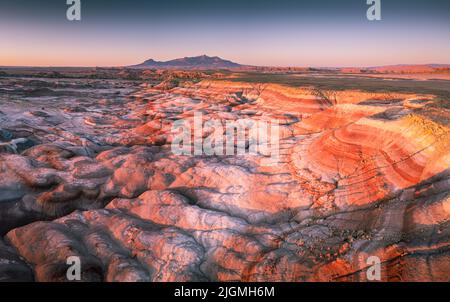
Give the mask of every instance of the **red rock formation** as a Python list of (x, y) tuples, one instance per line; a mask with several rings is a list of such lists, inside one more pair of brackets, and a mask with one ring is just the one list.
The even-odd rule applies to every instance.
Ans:
[[(382, 281), (449, 281), (450, 156), (448, 130), (415, 114), (408, 104), (416, 95), (398, 94), (390, 101), (386, 95), (351, 91), (337, 92), (335, 106), (325, 106), (309, 88), (293, 88), (271, 85), (205, 81), (199, 84), (162, 91), (144, 85), (128, 99), (111, 103), (86, 113), (53, 111), (48, 118), (20, 113), (3, 123), (4, 128), (15, 126), (28, 130), (31, 124), (40, 143), (19, 154), (0, 153), (0, 185), (2, 189), (2, 231), (9, 246), (0, 245), (0, 260), (15, 258), (11, 266), (0, 265), (0, 273), (5, 279), (30, 278), (24, 262), (32, 265), (36, 281), (66, 281), (67, 256), (79, 256), (82, 264), (82, 279), (89, 281), (196, 281), (200, 280), (247, 281), (366, 281), (367, 257), (378, 256), (382, 262)], [(171, 128), (174, 121), (183, 118), (191, 121), (195, 112), (202, 112), (204, 121), (214, 119), (223, 121), (247, 118), (278, 122), (280, 126), (280, 159), (276, 165), (263, 166), (264, 155), (214, 156), (174, 155), (169, 147), (174, 135)], [(51, 125), (62, 113), (67, 121), (57, 127)]]

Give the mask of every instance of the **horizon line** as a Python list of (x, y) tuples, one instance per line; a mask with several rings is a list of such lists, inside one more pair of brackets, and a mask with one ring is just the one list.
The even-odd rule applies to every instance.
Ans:
[[(371, 65), (357, 66), (347, 66), (343, 65), (335, 66), (320, 65), (322, 66), (312, 65), (254, 65), (237, 63), (243, 67), (275, 68), (326, 68), (330, 69), (343, 68), (375, 68), (380, 67), (403, 66), (419, 66), (442, 65), (450, 67), (450, 63), (400, 63), (379, 65), (375, 64)], [(0, 68), (131, 68), (142, 63), (131, 65), (94, 65), (52, 65), (0, 65)], [(215, 68), (218, 69), (239, 69), (239, 67), (234, 68)], [(175, 68), (155, 68), (158, 69), (177, 69)], [(162, 62), (168, 62), (166, 61), (159, 61)], [(235, 63), (237, 62), (231, 61)]]

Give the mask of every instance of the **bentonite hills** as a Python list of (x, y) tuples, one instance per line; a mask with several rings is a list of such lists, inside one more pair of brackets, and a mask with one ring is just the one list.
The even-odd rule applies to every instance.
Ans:
[[(156, 83), (147, 81), (4, 77), (0, 83), (0, 273), (1, 281), (66, 281), (67, 257), (76, 256), (82, 261), (82, 281), (366, 281), (367, 258), (374, 255), (381, 260), (382, 281), (448, 281), (450, 272), (450, 148), (450, 138), (447, 126), (422, 113), (429, 112), (436, 97), (431, 90), (424, 92), (371, 92), (358, 89), (343, 89), (332, 92), (307, 86), (297, 87), (271, 83), (265, 85), (205, 77), (199, 82), (178, 82), (171, 79)], [(176, 155), (171, 150), (173, 122), (180, 120), (191, 121), (196, 113), (201, 113), (203, 120), (231, 121), (241, 119), (279, 122), (279, 161), (271, 165), (261, 164), (266, 158), (264, 154), (224, 155)], [(450, 119), (449, 108), (436, 110), (444, 122)], [(202, 137), (208, 135), (210, 129), (203, 129)]]

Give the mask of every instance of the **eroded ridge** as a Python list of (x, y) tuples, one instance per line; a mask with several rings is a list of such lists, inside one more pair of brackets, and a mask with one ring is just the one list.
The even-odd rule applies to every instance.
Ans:
[[(416, 99), (432, 99), (430, 95), (392, 94), (372, 94), (358, 91), (326, 92), (318, 93), (313, 89), (219, 81), (207, 81), (178, 87), (120, 82), (107, 91), (101, 90), (102, 81), (80, 82), (73, 89), (80, 94), (71, 99), (55, 86), (50, 110), (45, 109), (46, 98), (34, 99), (28, 96), (21, 102), (15, 100), (14, 94), (0, 106), (3, 148), (0, 154), (1, 229), (7, 243), (0, 245), (0, 274), (6, 279), (34, 279), (38, 281), (66, 281), (66, 257), (77, 256), (82, 260), (82, 280), (101, 281), (312, 281), (365, 280), (366, 258), (377, 255), (382, 261), (382, 279), (392, 281), (446, 281), (449, 274), (450, 155), (448, 129), (416, 114)], [(173, 123), (178, 120), (191, 121), (199, 111), (205, 121), (215, 119), (222, 121), (244, 119), (275, 121), (280, 125), (280, 159), (275, 165), (261, 165), (264, 155), (207, 156), (174, 155), (171, 149)], [(203, 136), (207, 136), (211, 129), (204, 129)]]

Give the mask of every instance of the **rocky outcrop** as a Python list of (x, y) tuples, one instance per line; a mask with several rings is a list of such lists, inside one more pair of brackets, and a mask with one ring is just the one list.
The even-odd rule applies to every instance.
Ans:
[[(367, 258), (377, 256), (381, 261), (383, 281), (448, 281), (449, 271), (450, 161), (448, 129), (422, 117), (419, 106), (412, 108), (408, 105), (415, 99), (431, 100), (432, 96), (371, 94), (357, 91), (345, 91), (332, 94), (335, 103), (324, 102), (311, 88), (293, 88), (275, 85), (204, 81), (198, 84), (184, 85), (164, 91), (145, 85), (127, 88), (127, 96), (89, 94), (92, 100), (81, 103), (64, 103), (44, 114), (29, 114), (30, 109), (17, 111), (1, 117), (1, 127), (12, 134), (6, 140), (22, 137), (35, 140), (36, 144), (19, 152), (5, 151), (0, 152), (0, 201), (1, 229), (8, 245), (0, 245), (0, 259), (9, 259), (0, 271), (20, 272), (8, 278), (29, 279), (31, 267), (36, 281), (66, 281), (67, 257), (78, 256), (81, 262), (83, 281), (366, 281)], [(266, 153), (234, 155), (177, 155), (170, 149), (175, 137), (172, 127), (175, 121), (192, 122), (200, 111), (203, 122), (217, 120), (222, 122), (248, 119), (279, 124), (279, 158), (268, 166)], [(205, 126), (200, 136), (205, 139), (214, 131)], [(15, 107), (10, 104), (0, 108), (3, 112)]]
[(12, 247), (8, 246), (2, 241), (0, 239), (0, 282), (28, 282), (33, 281), (33, 272), (31, 267), (22, 259), (17, 254), (16, 250)]

